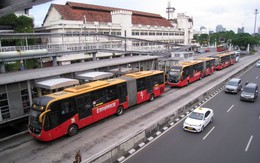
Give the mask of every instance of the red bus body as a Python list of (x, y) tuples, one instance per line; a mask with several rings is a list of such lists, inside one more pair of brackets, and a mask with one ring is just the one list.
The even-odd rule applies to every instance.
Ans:
[(235, 57), (235, 53), (233, 52), (225, 52), (227, 53), (223, 53), (217, 54), (213, 56), (210, 57), (215, 58), (219, 59), (218, 60), (218, 62), (216, 66), (216, 70), (221, 70), (232, 65), (236, 63)]
[(208, 76), (214, 73), (216, 68), (215, 65), (216, 61), (215, 60), (217, 59), (213, 58), (197, 58), (196, 60), (202, 61), (203, 63), (203, 76)]
[[(54, 93), (49, 95), (43, 96), (35, 100), (33, 105), (29, 119), (29, 133), (38, 140), (45, 141), (50, 141), (70, 133), (71, 129), (76, 126), (76, 130), (105, 118), (111, 115), (116, 114), (121, 115), (118, 112), (119, 108), (126, 109), (134, 105), (142, 103), (149, 100), (153, 100), (153, 98), (165, 93), (164, 75), (163, 71), (153, 71), (143, 71), (125, 75), (118, 78), (106, 80), (107, 81), (99, 81), (88, 83), (70, 88), (68, 88), (63, 91)], [(102, 98), (103, 95), (106, 98)]]
[(168, 74), (168, 79), (167, 83), (169, 86), (176, 87), (182, 87), (194, 82), (204, 77), (203, 70), (203, 62), (198, 60), (197, 61), (193, 61), (183, 62), (171, 67), (171, 69)]

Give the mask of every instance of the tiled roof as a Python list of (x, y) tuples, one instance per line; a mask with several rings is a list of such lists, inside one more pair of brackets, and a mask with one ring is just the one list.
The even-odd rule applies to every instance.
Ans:
[(120, 10), (131, 11), (132, 13), (132, 24), (138, 25), (137, 24), (156, 26), (166, 26), (164, 27), (172, 26), (170, 22), (169, 21), (158, 14), (136, 11), (126, 9), (107, 7), (94, 5), (79, 3), (72, 2), (68, 2), (64, 5), (52, 4), (52, 7), (56, 8), (56, 9), (62, 16), (64, 20), (83, 20), (84, 15), (85, 15), (87, 22), (95, 22), (93, 21), (102, 22), (112, 22), (111, 11), (116, 11)]

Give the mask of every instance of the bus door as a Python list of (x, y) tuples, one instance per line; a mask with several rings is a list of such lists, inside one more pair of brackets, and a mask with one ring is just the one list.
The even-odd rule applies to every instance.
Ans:
[(127, 96), (127, 90), (126, 83), (119, 85), (118, 88), (118, 93), (119, 103), (121, 104), (125, 102), (126, 102), (127, 98), (126, 100)]
[(153, 76), (148, 76), (150, 77), (146, 77), (146, 85), (147, 87), (146, 88), (147, 92), (145, 93), (149, 94), (153, 92), (153, 88), (154, 84), (153, 80)]
[(79, 119), (80, 120), (87, 117), (92, 115), (92, 109), (93, 105), (92, 102), (91, 97), (88, 93), (88, 95), (81, 96), (76, 98), (77, 108)]

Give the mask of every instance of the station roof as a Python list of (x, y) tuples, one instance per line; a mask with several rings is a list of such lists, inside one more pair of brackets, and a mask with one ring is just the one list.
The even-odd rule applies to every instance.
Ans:
[(123, 75), (129, 73), (136, 72), (139, 70), (136, 68), (113, 68), (115, 69), (111, 69), (108, 71), (118, 75)]
[(81, 73), (76, 75), (76, 78), (81, 79), (88, 80), (90, 81), (103, 79), (108, 78), (113, 76), (115, 74), (108, 72), (104, 72), (97, 71), (93, 72), (89, 72)]
[(139, 62), (161, 58), (160, 56), (132, 56), (130, 57), (124, 57), (109, 59), (105, 59), (101, 60), (78, 63), (67, 65), (62, 66), (50, 67), (41, 68), (15, 72), (5, 73), (0, 74), (0, 85), (14, 83), (23, 81), (39, 79), (46, 78), (59, 75), (64, 74), (79, 72), (83, 71), (92, 70), (104, 67), (108, 67), (132, 63)]
[(48, 79), (36, 82), (36, 86), (42, 88), (44, 88), (50, 90), (66, 87), (75, 85), (79, 84), (79, 81), (77, 79), (61, 78), (54, 78), (52, 79)]

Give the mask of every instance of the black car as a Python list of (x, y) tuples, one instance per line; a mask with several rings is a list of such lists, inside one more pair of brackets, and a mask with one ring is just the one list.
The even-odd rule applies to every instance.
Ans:
[(254, 83), (248, 83), (242, 90), (240, 97), (240, 100), (251, 101), (253, 101), (254, 102), (258, 95), (258, 85)]

